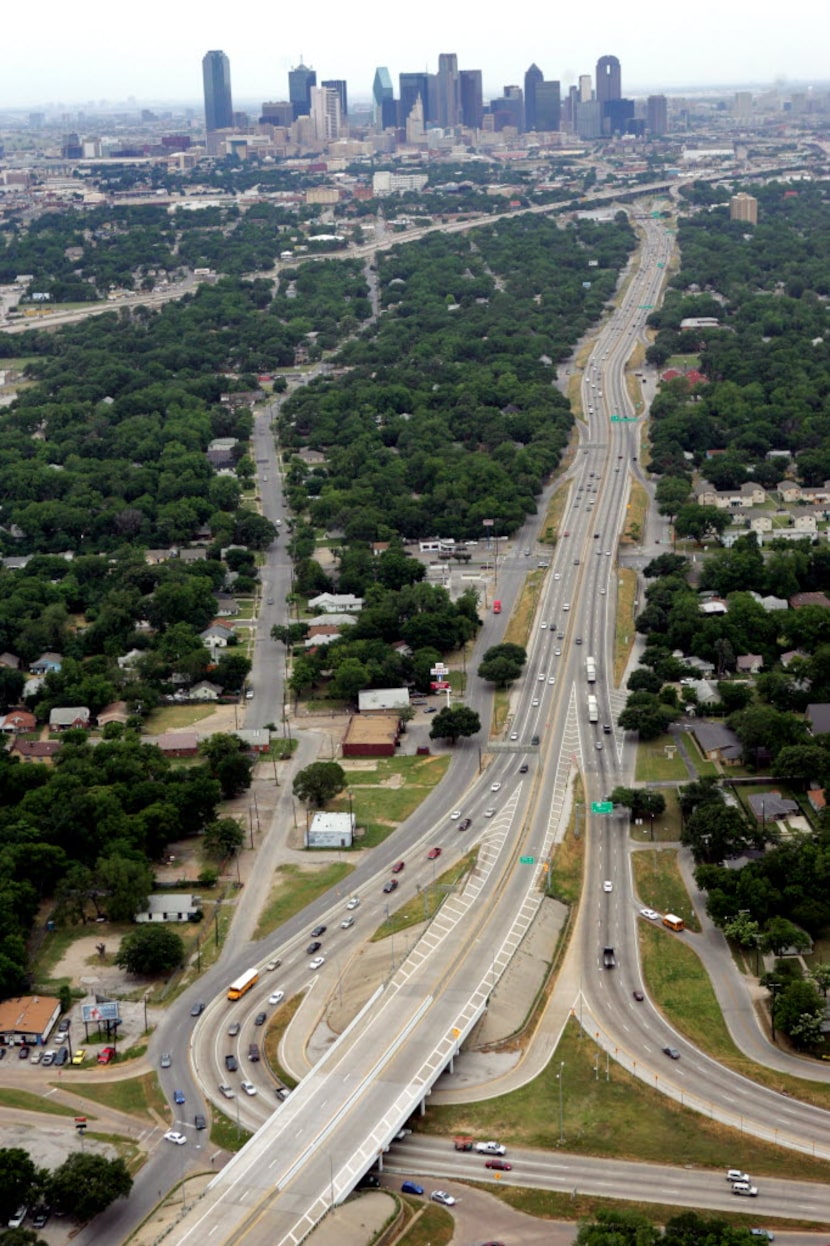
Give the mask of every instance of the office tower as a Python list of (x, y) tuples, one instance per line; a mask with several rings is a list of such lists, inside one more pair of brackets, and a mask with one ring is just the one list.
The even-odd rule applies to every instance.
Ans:
[(407, 144), (418, 144), (423, 142), (425, 136), (424, 119), (424, 108), (422, 98), (418, 95), (405, 121), (406, 139)]
[(457, 54), (441, 53), (439, 57), (437, 80), (437, 123), (442, 128), (453, 128), (459, 124), (460, 114), (460, 88), (457, 59)]
[(221, 50), (213, 50), (206, 53), (202, 60), (206, 130), (210, 132), (215, 130), (231, 128), (233, 117), (229, 58)]
[(461, 123), (466, 127), (473, 129), (480, 129), (482, 124), (483, 110), (482, 70), (461, 70), (459, 76)]
[(393, 85), (388, 69), (384, 67), (378, 67), (374, 77), (372, 90), (373, 102), (373, 117), (376, 128), (383, 130), (397, 125), (397, 110), (395, 105)]
[(601, 105), (603, 124), (602, 128), (604, 134), (625, 134), (634, 132), (633, 124), (635, 108), (633, 100), (620, 98), (607, 101)]
[(750, 119), (752, 112), (752, 93), (749, 91), (740, 91), (735, 93), (733, 109), (734, 116), (743, 120)]
[(618, 57), (607, 55), (602, 57), (597, 61), (596, 70), (596, 97), (601, 104), (621, 98), (621, 69)]
[(538, 85), (544, 81), (544, 75), (537, 65), (533, 62), (526, 72), (524, 78), (525, 130), (529, 131), (545, 127), (537, 126), (536, 105), (536, 90)]
[(417, 100), (421, 100), (424, 121), (430, 120), (429, 107), (429, 75), (425, 73), (408, 72), (399, 74), (399, 103), (400, 123), (402, 127), (406, 126)]
[(286, 128), (290, 127), (294, 119), (292, 104), (288, 101), (266, 101), (261, 106), (261, 114), (258, 122), (263, 125), (269, 125)]
[(516, 85), (507, 85), (504, 89), (503, 97), (490, 100), (490, 111), (494, 119), (493, 127), (497, 132), (507, 127), (514, 128), (521, 133), (524, 116), (524, 103), (522, 90)]
[(590, 101), (592, 97), (592, 80), (590, 74), (584, 74), (579, 76), (578, 86), (579, 98), (579, 102), (586, 103)]
[(651, 134), (656, 136), (665, 134), (668, 130), (667, 113), (667, 98), (663, 95), (652, 95), (647, 98), (647, 129)]
[(579, 90), (577, 86), (571, 85), (563, 103), (562, 117), (565, 127), (574, 132), (576, 128), (576, 120), (577, 108), (579, 101)]
[[(535, 85), (535, 129), (540, 132), (559, 131), (561, 124), (561, 93), (560, 82), (556, 80), (541, 81)], [(527, 102), (525, 100), (525, 112), (528, 116)]]
[(740, 192), (731, 197), (729, 205), (731, 220), (757, 224), (758, 214), (758, 202), (756, 198), (744, 192)]
[(315, 135), (317, 140), (325, 143), (333, 141), (340, 137), (340, 99), (337, 89), (313, 86), (310, 91), (311, 97), (311, 106), (310, 115), (314, 123)]
[(309, 116), (311, 105), (311, 88), (317, 85), (316, 71), (304, 65), (301, 58), (300, 64), (290, 70), (288, 75), (289, 87), (289, 98), (292, 105), (293, 115), (295, 120), (301, 116)]
[(576, 132), (581, 139), (594, 139), (602, 136), (602, 106), (598, 100), (593, 99), (585, 102), (578, 102), (576, 112)]
[(348, 115), (347, 90), (347, 84), (346, 80), (327, 80), (320, 83), (323, 88), (336, 90), (339, 98), (341, 123), (345, 122)]

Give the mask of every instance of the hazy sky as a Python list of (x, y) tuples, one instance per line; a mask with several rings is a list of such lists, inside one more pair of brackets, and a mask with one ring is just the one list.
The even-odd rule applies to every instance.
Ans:
[(572, 83), (580, 73), (592, 72), (599, 55), (616, 54), (622, 62), (623, 94), (653, 88), (787, 81), (822, 83), (830, 80), (830, 5), (824, 0), (754, 1), (700, 0), (679, 4), (661, 0), (589, 0), (570, 4), (531, 0), (519, 5), (425, 0), (414, 3), (351, 5), (325, 0), (292, 5), (251, 5), (238, 9), (224, 1), (143, 0), (140, 4), (113, 4), (111, 0), (46, 1), (32, 7), (18, 0), (4, 4), (0, 108), (136, 100), (201, 101), (201, 57), (207, 49), (220, 48), (230, 57), (234, 102), (287, 98), (287, 70), (302, 58), (322, 78), (347, 78), (351, 98), (368, 97), (376, 65), (387, 65), (396, 88), (399, 71), (436, 70), (439, 52), (457, 52), (460, 67), (483, 69), (486, 99), (509, 83), (521, 83), (525, 69), (535, 60), (547, 77)]

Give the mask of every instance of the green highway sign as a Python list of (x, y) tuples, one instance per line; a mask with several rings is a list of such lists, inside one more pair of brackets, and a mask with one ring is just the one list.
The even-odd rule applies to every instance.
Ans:
[(591, 802), (591, 813), (603, 814), (612, 813), (614, 807), (612, 801)]
[(532, 856), (520, 856), (520, 864), (534, 864), (536, 859)]
[(610, 415), (610, 422), (621, 422), (625, 423), (636, 422), (636, 417), (622, 417), (618, 415)]
[(654, 304), (645, 304), (643, 305), (639, 305), (637, 309), (644, 310), (649, 310), (653, 309)]

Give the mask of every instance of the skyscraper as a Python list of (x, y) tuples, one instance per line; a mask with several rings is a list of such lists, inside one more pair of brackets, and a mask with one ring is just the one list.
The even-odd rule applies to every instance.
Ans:
[(579, 76), (579, 83), (578, 87), (579, 95), (579, 102), (586, 103), (590, 101), (592, 97), (592, 86), (590, 74), (584, 74)]
[(437, 80), (437, 122), (441, 128), (453, 128), (459, 124), (460, 114), (460, 89), (457, 54), (441, 53), (439, 57)]
[(758, 216), (758, 199), (742, 191), (731, 197), (729, 204), (731, 220), (757, 224)]
[(461, 70), (459, 76), (460, 107), (461, 123), (465, 126), (472, 129), (480, 129), (482, 124), (483, 110), (482, 70)]
[(321, 87), (336, 90), (339, 99), (341, 123), (348, 117), (347, 84), (346, 80), (326, 80), (321, 83)]
[[(537, 83), (535, 87), (535, 129), (541, 132), (559, 131), (561, 123), (561, 89), (559, 80), (550, 80)], [(527, 115), (527, 99), (524, 107)]]
[(668, 128), (667, 115), (667, 100), (665, 95), (652, 95), (647, 98), (647, 129), (653, 135), (662, 135), (666, 133)]
[(408, 72), (399, 74), (399, 83), (400, 125), (405, 127), (418, 98), (421, 100), (423, 112), (422, 120), (430, 121), (429, 108), (429, 75), (424, 72)]
[(382, 130), (396, 126), (397, 118), (394, 97), (394, 90), (388, 67), (378, 67), (374, 77), (372, 90), (374, 119), (375, 126)]
[(323, 86), (319, 87), (313, 86), (311, 90), (311, 116), (314, 123), (315, 135), (318, 140), (325, 143), (333, 141), (339, 138), (341, 121), (339, 92), (335, 89)]
[(294, 120), (301, 116), (309, 116), (311, 107), (311, 88), (317, 85), (316, 71), (304, 65), (301, 58), (300, 64), (290, 70), (288, 75), (289, 85), (289, 98), (292, 105)]
[(621, 90), (621, 69), (618, 57), (607, 55), (599, 58), (596, 67), (596, 97), (601, 105), (607, 102), (620, 99), (622, 95)]
[(544, 79), (543, 71), (533, 62), (526, 72), (524, 78), (525, 129), (530, 131), (545, 127), (537, 127), (536, 88)]
[(232, 127), (233, 119), (229, 59), (221, 50), (207, 51), (202, 61), (205, 115), (205, 125), (208, 132)]

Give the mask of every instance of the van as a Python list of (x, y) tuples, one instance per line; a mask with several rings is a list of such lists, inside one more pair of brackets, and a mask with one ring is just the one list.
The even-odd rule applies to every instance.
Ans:
[(54, 1064), (57, 1066), (63, 1066), (67, 1061), (69, 1057), (69, 1052), (67, 1046), (61, 1046), (56, 1053), (54, 1059)]
[(732, 1194), (752, 1197), (756, 1197), (758, 1193), (757, 1188), (748, 1182), (734, 1182), (732, 1185)]
[(254, 1042), (249, 1043), (248, 1056), (249, 1060), (253, 1062), (258, 1062), (260, 1059), (260, 1053), (258, 1044)]
[(8, 1220), (8, 1228), (12, 1229), (21, 1227), (28, 1213), (28, 1205), (21, 1205), (14, 1213), (14, 1215)]

